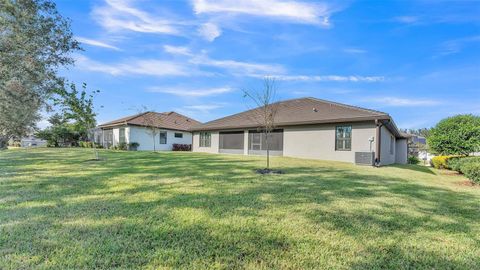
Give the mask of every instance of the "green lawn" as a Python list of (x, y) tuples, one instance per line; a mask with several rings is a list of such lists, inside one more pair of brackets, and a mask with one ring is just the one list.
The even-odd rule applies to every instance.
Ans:
[(90, 149), (29, 149), (0, 151), (0, 269), (20, 269), (31, 268), (46, 269), (140, 268), (151, 269), (190, 268), (306, 269), (310, 268), (401, 269), (480, 269), (480, 188), (462, 185), (466, 178), (446, 174), (419, 166), (364, 167), (343, 163), (283, 158), (273, 158), (272, 165), (287, 172), (283, 175), (259, 176), (252, 171), (263, 166), (263, 158), (193, 153), (101, 152), (102, 162), (88, 161), (93, 155)]

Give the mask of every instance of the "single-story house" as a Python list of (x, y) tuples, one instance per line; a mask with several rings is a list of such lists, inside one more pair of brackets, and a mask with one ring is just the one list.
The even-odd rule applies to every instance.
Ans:
[(192, 135), (189, 129), (194, 126), (200, 124), (198, 121), (175, 112), (166, 112), (162, 113), (152, 112), (145, 112), (115, 120), (99, 125), (94, 132), (94, 138), (95, 142), (100, 144), (107, 148), (124, 143), (130, 144), (135, 142), (139, 144), (136, 150), (153, 150), (155, 144), (155, 149), (165, 151), (172, 150), (173, 144), (192, 144)]
[[(309, 97), (282, 101), (274, 104), (276, 109), (275, 120), (275, 128), (271, 134), (269, 141), (271, 155), (280, 155), (284, 156), (350, 162), (359, 164), (380, 165), (386, 165), (396, 163), (407, 164), (407, 138), (404, 133), (400, 132), (393, 120), (387, 113)], [(190, 129), (193, 133), (193, 152), (224, 153), (251, 155), (264, 155), (266, 151), (266, 143), (265, 136), (261, 129), (258, 119), (261, 114), (260, 107), (195, 126)]]
[(28, 135), (30, 136), (22, 137), (20, 141), (20, 146), (23, 147), (43, 147), (47, 145), (47, 141), (40, 138), (36, 137), (32, 135)]

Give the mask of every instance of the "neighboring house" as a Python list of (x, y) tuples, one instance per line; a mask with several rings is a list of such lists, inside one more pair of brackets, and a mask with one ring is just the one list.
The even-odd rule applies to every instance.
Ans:
[[(94, 134), (94, 140), (106, 148), (119, 145), (121, 143), (125, 143), (129, 144), (135, 142), (139, 144), (137, 150), (153, 150), (155, 141), (155, 150), (172, 150), (173, 144), (192, 144), (192, 134), (188, 131), (192, 126), (200, 124), (200, 122), (175, 112), (155, 113), (157, 112), (146, 112), (126, 117), (105, 123), (98, 126)], [(156, 128), (156, 134), (154, 139), (150, 127)]]
[(26, 136), (28, 137), (23, 137), (20, 141), (20, 146), (23, 147), (43, 147), (47, 145), (47, 141), (36, 137), (34, 136)]
[(423, 160), (427, 160), (431, 159), (428, 156), (426, 142), (426, 138), (422, 136), (413, 134), (406, 134), (406, 137), (408, 137), (408, 152), (409, 156), (414, 156), (419, 158)]
[[(283, 101), (276, 103), (276, 128), (272, 134), (270, 146), (271, 154), (295, 157), (371, 164), (382, 165), (397, 163), (407, 164), (407, 137), (399, 131), (391, 117), (386, 113), (313, 98), (301, 98)], [(250, 155), (266, 154), (266, 148), (264, 135), (259, 129), (259, 123), (256, 119), (260, 114), (257, 108), (198, 125), (192, 128), (193, 136), (193, 152), (228, 153)]]

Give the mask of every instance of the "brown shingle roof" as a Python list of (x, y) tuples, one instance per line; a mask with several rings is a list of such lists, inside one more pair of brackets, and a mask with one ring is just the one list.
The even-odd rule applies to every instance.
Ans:
[(201, 124), (201, 123), (193, 119), (177, 113), (175, 112), (166, 112), (162, 113), (152, 112), (146, 112), (122, 118), (99, 125), (99, 127), (109, 127), (121, 125), (129, 125), (146, 126), (150, 123), (159, 128), (187, 131), (192, 127)]
[[(389, 115), (383, 112), (347, 105), (315, 98), (307, 97), (282, 101), (275, 103), (277, 110), (275, 121), (277, 126), (283, 126), (309, 124), (324, 123), (353, 122), (379, 119), (387, 120), (391, 119)], [(192, 130), (198, 131), (203, 130), (215, 130), (241, 128), (255, 128), (260, 126), (257, 120), (260, 113), (259, 108), (250, 110), (201, 124), (193, 127)]]

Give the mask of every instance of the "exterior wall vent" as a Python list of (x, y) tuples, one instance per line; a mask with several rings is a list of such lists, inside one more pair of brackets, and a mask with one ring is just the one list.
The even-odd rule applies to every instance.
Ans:
[(373, 166), (374, 164), (375, 152), (355, 152), (355, 164), (360, 165), (366, 165)]

